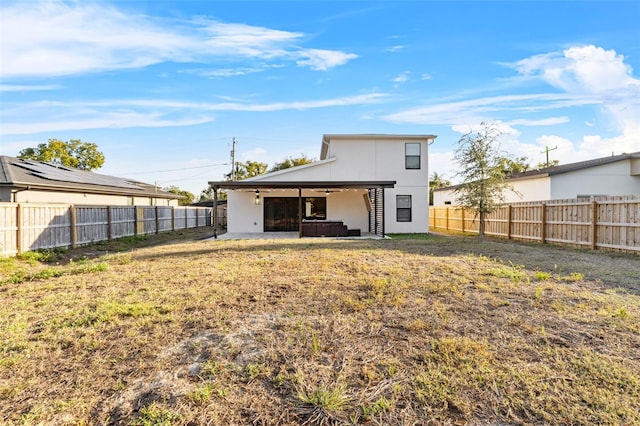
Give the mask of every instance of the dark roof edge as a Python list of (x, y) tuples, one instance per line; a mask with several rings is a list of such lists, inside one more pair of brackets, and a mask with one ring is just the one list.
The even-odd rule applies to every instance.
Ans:
[[(67, 186), (63, 187), (54, 185), (48, 185), (19, 182), (13, 182), (11, 183), (0, 183), (0, 187), (20, 187), (21, 189), (36, 190), (43, 190), (55, 192), (89, 193), (97, 195), (135, 196), (136, 197), (151, 197), (169, 199), (180, 199), (185, 197), (177, 194), (169, 193), (164, 191), (157, 193), (151, 191), (153, 190), (141, 188), (137, 193), (129, 191), (106, 190), (103, 188), (112, 188), (101, 186), (99, 188), (91, 187), (75, 187)], [(101, 191), (96, 192), (96, 188)]]
[(338, 188), (349, 189), (347, 188), (357, 189), (380, 188), (393, 188), (397, 181), (279, 181), (210, 181), (208, 186), (224, 189), (249, 189), (253, 188), (288, 189), (294, 189), (298, 188), (307, 189), (328, 188), (326, 189)]
[[(531, 170), (517, 174), (511, 175), (504, 180), (507, 182), (518, 181), (533, 178), (541, 178), (584, 169), (592, 167), (596, 167), (630, 159), (636, 159), (640, 158), (640, 150), (639, 152), (627, 153), (583, 161), (544, 168), (543, 169)], [(456, 189), (464, 185), (462, 183), (441, 188), (435, 189), (434, 192)]]

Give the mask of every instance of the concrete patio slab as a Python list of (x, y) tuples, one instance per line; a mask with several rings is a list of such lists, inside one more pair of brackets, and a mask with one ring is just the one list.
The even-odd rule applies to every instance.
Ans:
[[(219, 234), (217, 238), (219, 240), (257, 240), (280, 239), (300, 239), (298, 232), (264, 232), (262, 233), (227, 233)], [(323, 238), (353, 240), (362, 239), (383, 239), (380, 236), (369, 233), (364, 233), (358, 237), (303, 237), (306, 239), (319, 239)], [(209, 238), (206, 240), (215, 240), (215, 238)]]

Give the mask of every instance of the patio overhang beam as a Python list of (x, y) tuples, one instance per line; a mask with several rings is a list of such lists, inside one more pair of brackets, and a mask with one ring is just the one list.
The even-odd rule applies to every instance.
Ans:
[(238, 189), (362, 189), (385, 188), (394, 188), (397, 181), (296, 181), (280, 182), (258, 181), (218, 181), (220, 182), (211, 181), (208, 185), (215, 189), (229, 189), (233, 190)]

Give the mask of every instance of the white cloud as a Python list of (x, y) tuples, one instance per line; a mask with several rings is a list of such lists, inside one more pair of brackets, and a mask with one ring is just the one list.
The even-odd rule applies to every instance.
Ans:
[(432, 80), (433, 78), (433, 76), (431, 74), (427, 73), (423, 73), (421, 76), (421, 80)]
[[(42, 101), (29, 104), (22, 104), (15, 110), (8, 109), (3, 112), (4, 118), (0, 131), (2, 135), (19, 134), (31, 134), (49, 131), (110, 128), (189, 126), (214, 121), (214, 117), (202, 114), (207, 112), (226, 111), (253, 112), (269, 112), (287, 110), (301, 110), (377, 103), (387, 96), (382, 93), (367, 94), (317, 100), (256, 104), (236, 102), (208, 103), (167, 100), (127, 99), (77, 102)], [(46, 121), (33, 120), (29, 122), (7, 121), (7, 117), (47, 117)]]
[(409, 71), (404, 71), (394, 78), (393, 77), (392, 82), (396, 83), (398, 85), (406, 83), (408, 81), (410, 73)]
[(384, 50), (387, 52), (393, 53), (401, 50), (405, 48), (405, 46), (401, 45), (396, 45), (386, 49)]
[[(624, 62), (624, 56), (614, 51), (594, 46), (575, 46), (560, 52), (554, 52), (533, 56), (509, 65), (519, 73), (519, 77), (513, 81), (537, 79), (561, 92), (542, 91), (538, 93), (483, 97), (479, 98), (435, 103), (386, 115), (380, 118), (393, 122), (419, 124), (450, 124), (455, 131), (465, 133), (482, 121), (500, 123), (508, 131), (502, 142), (514, 156), (526, 156), (534, 163), (541, 162), (542, 152), (546, 146), (558, 147), (551, 156), (564, 164), (572, 162), (626, 152), (640, 151), (640, 80), (634, 77), (632, 68)], [(592, 108), (587, 113), (598, 115), (584, 124), (591, 128), (590, 134), (578, 135), (571, 140), (566, 137), (555, 134), (553, 126), (571, 122), (568, 113), (584, 110), (587, 106)], [(533, 143), (520, 142), (520, 131), (515, 128), (533, 126), (549, 126), (550, 133), (537, 137)], [(562, 111), (562, 114), (540, 117), (546, 111)], [(610, 134), (613, 130), (614, 136), (602, 136), (598, 132)]]
[(520, 126), (529, 126), (527, 127), (536, 126), (548, 126), (567, 123), (569, 122), (569, 116), (562, 116), (560, 117), (550, 117), (542, 119), (520, 119), (510, 120), (508, 123), (513, 126), (519, 125)]
[(345, 64), (350, 60), (358, 57), (358, 55), (336, 51), (313, 49), (305, 49), (293, 55), (301, 57), (295, 62), (301, 66), (309, 66), (311, 69), (316, 70), (324, 71), (337, 66)]
[(144, 15), (126, 14), (114, 7), (99, 3), (51, 1), (29, 1), (3, 6), (1, 15), (2, 63), (0, 70), (2, 77), (47, 76), (68, 75), (118, 69), (137, 68), (168, 61), (187, 62), (241, 57), (264, 60), (291, 60), (302, 66), (308, 66), (315, 70), (326, 70), (346, 63), (358, 55), (338, 51), (301, 48), (297, 45), (305, 34), (240, 24), (197, 19), (189, 22), (161, 20)]
[(72, 120), (62, 120), (24, 123), (3, 123), (2, 128), (2, 134), (6, 135), (31, 134), (56, 131), (113, 128), (156, 127), (187, 126), (207, 123), (215, 120), (211, 117), (185, 118), (171, 118), (163, 117), (159, 114), (150, 113), (130, 112), (114, 112), (98, 113), (83, 117), (81, 116)]
[(554, 52), (546, 54), (533, 56), (519, 61), (511, 65), (523, 76), (534, 76), (543, 80), (553, 86), (564, 90), (570, 93), (600, 93), (614, 90), (634, 88), (640, 88), (640, 80), (632, 77), (632, 70), (630, 66), (624, 63), (624, 56), (618, 54), (613, 50), (607, 50), (592, 45), (571, 47), (561, 52)]
[(57, 90), (62, 86), (56, 85), (18, 85), (4, 84), (0, 84), (0, 92), (17, 92), (38, 91), (42, 91)]
[(573, 97), (562, 94), (526, 94), (524, 95), (509, 95), (489, 97), (450, 102), (434, 103), (426, 106), (410, 109), (396, 113), (383, 116), (381, 118), (388, 121), (400, 123), (427, 124), (447, 124), (454, 125), (462, 123), (470, 123), (491, 122), (501, 115), (519, 108), (534, 108), (538, 106), (542, 109), (548, 104), (566, 103), (570, 105), (576, 102), (585, 102), (581, 98), (576, 101)]

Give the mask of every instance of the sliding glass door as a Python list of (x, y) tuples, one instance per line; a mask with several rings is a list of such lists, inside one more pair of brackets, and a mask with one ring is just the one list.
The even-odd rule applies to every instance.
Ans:
[[(298, 215), (298, 197), (264, 197), (264, 232), (293, 231), (298, 231), (299, 220)], [(303, 197), (303, 219), (308, 220), (326, 220), (326, 197)]]
[(264, 232), (289, 231), (298, 231), (298, 198), (288, 197), (264, 197)]

